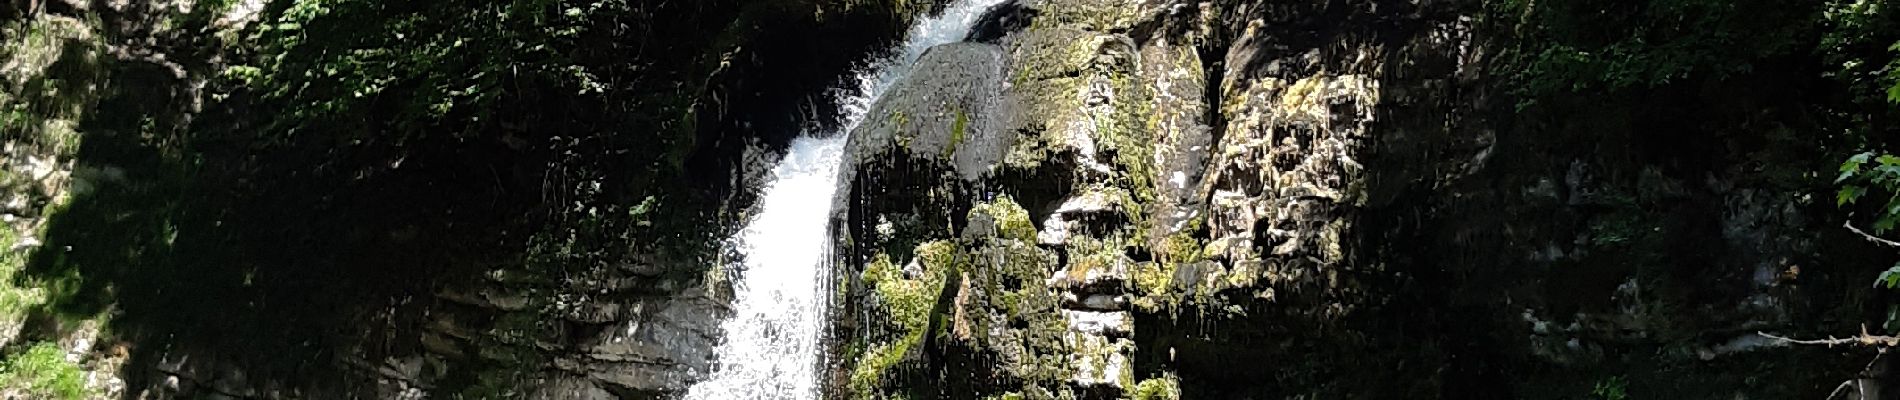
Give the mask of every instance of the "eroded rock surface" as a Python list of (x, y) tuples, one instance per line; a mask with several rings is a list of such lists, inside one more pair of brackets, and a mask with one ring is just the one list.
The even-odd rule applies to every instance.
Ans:
[[(1794, 232), (1811, 228), (1796, 189), (1745, 169), (1684, 172), (1665, 158), (1609, 167), (1597, 153), (1542, 134), (1549, 128), (1512, 125), (1500, 78), (1489, 75), (1496, 49), (1476, 22), (1477, 2), (1066, 0), (1027, 0), (1000, 6), (971, 44), (948, 45), (945, 51), (1000, 48), (1002, 75), (922, 70), (907, 83), (918, 91), (957, 88), (926, 99), (896, 95), (879, 103), (886, 110), (940, 109), (991, 89), (983, 84), (945, 84), (946, 77), (998, 79), (1000, 98), (966, 119), (1008, 150), (1001, 158), (971, 157), (941, 146), (964, 125), (944, 117), (873, 114), (852, 145), (862, 150), (908, 149), (911, 156), (860, 158), (840, 220), (844, 293), (837, 387), (848, 396), (1083, 398), (1145, 398), (1157, 394), (1200, 398), (1554, 396), (1575, 388), (1576, 374), (1600, 374), (1604, 365), (1653, 364), (1655, 373), (1724, 377), (1776, 347), (1744, 337), (1755, 330), (1785, 328), (1827, 309), (1802, 300), (1790, 272), (1821, 250)], [(884, 133), (886, 127), (917, 121), (920, 140)], [(879, 320), (890, 312), (929, 322), (910, 326)], [(1709, 368), (1681, 367), (1712, 360), (1733, 363)], [(910, 264), (902, 276), (879, 271)], [(1020, 208), (1021, 220), (995, 212)]]

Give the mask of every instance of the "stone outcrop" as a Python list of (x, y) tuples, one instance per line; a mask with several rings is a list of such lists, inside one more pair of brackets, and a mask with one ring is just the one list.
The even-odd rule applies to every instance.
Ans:
[[(850, 144), (861, 153), (889, 148), (901, 149), (896, 157), (863, 157), (854, 159), (843, 225), (852, 243), (845, 264), (863, 266), (844, 307), (868, 315), (926, 313), (934, 323), (922, 325), (889, 324), (874, 318), (842, 323), (856, 328), (842, 355), (851, 373), (840, 386), (860, 396), (894, 393), (961, 396), (1010, 393), (1033, 398), (1123, 396), (1135, 386), (1132, 277), (1140, 263), (1130, 251), (1148, 240), (1149, 213), (1141, 207), (1155, 198), (1155, 124), (1182, 129), (1171, 142), (1208, 144), (1210, 128), (1193, 123), (1203, 117), (1196, 83), (1201, 71), (1190, 52), (1145, 63), (1134, 38), (1122, 32), (1135, 27), (1138, 15), (1160, 12), (1132, 2), (1075, 3), (1088, 10), (1069, 9), (1066, 2), (1008, 3), (990, 14), (995, 26), (1021, 26), (1005, 34), (981, 30), (971, 38), (997, 44), (951, 44), (930, 51), (913, 74), (879, 102)], [(975, 48), (1001, 61), (996, 74), (942, 74), (934, 65)], [(898, 264), (913, 264), (935, 278), (910, 277), (925, 286), (925, 303), (911, 302), (879, 272)], [(1162, 103), (1177, 118), (1149, 121), (1157, 91), (1168, 97), (1189, 93), (1190, 99)], [(998, 100), (981, 106), (961, 105), (968, 96)], [(943, 79), (987, 78), (987, 82), (944, 84)], [(902, 135), (886, 133), (892, 125), (909, 127)], [(948, 304), (939, 312), (920, 308), (930, 304)], [(901, 197), (929, 193), (927, 200)], [(946, 150), (940, 143), (962, 144)]]
[[(1158, 398), (1234, 398), (1551, 397), (1640, 373), (1728, 382), (1739, 377), (1793, 372), (1799, 363), (1770, 364), (1778, 346), (1751, 335), (1756, 331), (1793, 329), (1834, 307), (1808, 301), (1800, 266), (1836, 254), (1798, 232), (1818, 230), (1796, 186), (1760, 170), (1675, 168), (1670, 154), (1611, 166), (1603, 154), (1573, 145), (1588, 134), (1526, 123), (1492, 70), (1497, 50), (1478, 20), (1477, 2), (1066, 0), (1025, 0), (999, 6), (968, 43), (944, 46), (896, 92), (931, 94), (885, 97), (867, 121), (851, 144), (859, 152), (886, 151), (856, 159), (840, 216), (843, 276), (836, 387), (842, 397)], [(957, 54), (983, 53), (973, 68), (988, 71), (992, 49), (1001, 49), (1001, 76), (929, 67)], [(1634, 144), (1606, 141), (1595, 150), (1667, 152)], [(1772, 396), (1809, 385), (1803, 382), (1741, 391)], [(985, 138), (981, 149), (955, 149), (959, 135)], [(1756, 154), (1687, 147), (1733, 161)], [(891, 312), (929, 323), (895, 324), (881, 320)], [(909, 136), (885, 131), (917, 120)], [(1721, 387), (1705, 393), (1717, 397), (1737, 392)], [(997, 216), (1020, 206), (1023, 218)]]

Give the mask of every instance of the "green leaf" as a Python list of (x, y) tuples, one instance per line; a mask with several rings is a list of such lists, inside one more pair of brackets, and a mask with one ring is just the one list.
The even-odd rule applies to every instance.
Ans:
[(1874, 287), (1877, 288), (1885, 287), (1890, 289), (1900, 287), (1900, 264), (1896, 264), (1895, 266), (1880, 273), (1877, 278)]
[[(1864, 164), (1874, 157), (1874, 153), (1870, 151), (1857, 154), (1849, 158), (1848, 163), (1854, 167), (1852, 168), (1858, 169), (1860, 165)], [(1847, 168), (1845, 165), (1843, 168)]]
[(1883, 327), (1888, 331), (1893, 331), (1900, 327), (1896, 325), (1900, 322), (1900, 305), (1890, 305), (1888, 309), (1887, 318)]
[(1837, 199), (1837, 206), (1844, 206), (1855, 202), (1866, 193), (1866, 189), (1862, 187), (1854, 185), (1846, 185), (1840, 189)]

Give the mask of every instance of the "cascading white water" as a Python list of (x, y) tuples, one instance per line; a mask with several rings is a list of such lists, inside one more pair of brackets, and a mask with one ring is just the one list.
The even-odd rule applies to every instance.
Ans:
[(735, 241), (745, 256), (746, 268), (737, 287), (734, 316), (722, 324), (724, 340), (715, 350), (720, 362), (708, 379), (692, 386), (685, 397), (692, 400), (735, 399), (810, 399), (817, 398), (820, 337), (825, 319), (825, 299), (829, 288), (824, 269), (829, 253), (828, 225), (847, 133), (860, 122), (874, 101), (909, 71), (912, 64), (930, 47), (963, 39), (983, 11), (1005, 0), (957, 0), (937, 16), (923, 19), (914, 24), (902, 46), (856, 75), (857, 88), (835, 98), (843, 113), (843, 132), (827, 135), (805, 135), (793, 141), (785, 157), (777, 164), (760, 200), (760, 213), (748, 222)]

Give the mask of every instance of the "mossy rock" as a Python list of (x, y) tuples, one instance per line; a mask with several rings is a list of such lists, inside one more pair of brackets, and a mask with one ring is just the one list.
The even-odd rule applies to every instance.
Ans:
[(869, 111), (863, 124), (853, 132), (850, 141), (851, 163), (876, 168), (889, 159), (891, 151), (920, 160), (933, 160), (949, 165), (962, 179), (974, 179), (988, 172), (988, 167), (999, 161), (1012, 139), (995, 128), (994, 99), (1001, 97), (1001, 75), (1002, 56), (999, 48), (993, 45), (970, 43), (953, 43), (932, 48), (919, 59), (910, 75), (890, 89)]
[(1128, 30), (1142, 20), (1144, 12), (1143, 1), (1135, 0), (1041, 0), (1032, 2), (1032, 6), (1041, 12), (1040, 18), (1035, 22), (1037, 26), (1073, 27), (1101, 32), (1120, 31)]

